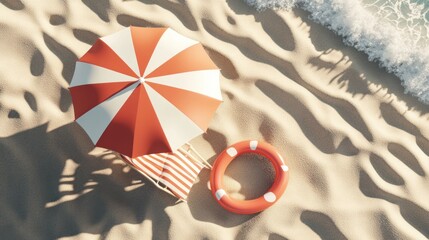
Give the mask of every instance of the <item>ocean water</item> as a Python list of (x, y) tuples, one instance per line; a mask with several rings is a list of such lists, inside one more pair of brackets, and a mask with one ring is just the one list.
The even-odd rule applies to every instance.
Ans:
[(383, 67), (400, 78), (406, 92), (416, 96), (421, 102), (429, 104), (429, 0), (243, 0), (260, 11), (267, 9), (290, 9), (296, 7), (308, 11), (311, 19), (330, 29), (343, 38), (344, 43), (364, 52), (368, 55), (369, 60), (377, 62)]

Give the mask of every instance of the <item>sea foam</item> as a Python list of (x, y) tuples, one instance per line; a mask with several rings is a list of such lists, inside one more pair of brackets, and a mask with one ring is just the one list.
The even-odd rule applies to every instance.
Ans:
[[(366, 53), (370, 61), (376, 61), (383, 67), (400, 78), (406, 93), (411, 93), (424, 103), (429, 104), (429, 43), (427, 34), (429, 15), (427, 6), (406, 0), (380, 0), (371, 2), (370, 0), (363, 1), (355, 0), (243, 0), (248, 4), (254, 7), (260, 12), (268, 8), (277, 10), (298, 7), (310, 13), (310, 18), (315, 21), (330, 29), (343, 38), (344, 43)], [(400, 11), (395, 11), (394, 7), (388, 6), (390, 4), (394, 6), (398, 2)], [(411, 14), (414, 18), (411, 23), (408, 18)], [(404, 8), (403, 2), (410, 3)]]

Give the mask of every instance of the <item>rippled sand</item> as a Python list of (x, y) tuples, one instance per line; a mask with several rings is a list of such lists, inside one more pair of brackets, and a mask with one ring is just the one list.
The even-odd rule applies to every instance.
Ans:
[[(332, 33), (308, 20), (306, 12), (281, 12), (267, 11), (258, 13), (238, 0), (173, 1), (159, 0), (121, 1), (117, 0), (79, 1), (40, 1), (0, 0), (0, 239), (256, 239), (429, 239), (429, 111), (429, 107), (404, 94), (399, 80), (366, 60), (366, 56), (345, 45)], [(93, 147), (85, 133), (74, 123), (70, 95), (67, 89), (72, 77), (75, 61), (86, 52), (99, 36), (107, 35), (129, 25), (142, 26), (168, 26), (184, 35), (202, 42), (211, 57), (221, 70), (224, 102), (218, 110), (206, 134), (191, 142), (209, 162), (213, 162), (217, 154), (234, 142), (245, 139), (264, 139), (278, 148), (290, 165), (290, 182), (285, 194), (274, 206), (259, 214), (246, 216), (229, 213), (217, 204), (206, 187), (210, 171), (203, 171), (198, 182), (191, 191), (188, 203), (176, 203), (174, 198), (157, 189), (128, 167), (114, 153)], [(228, 191), (237, 198), (251, 198), (262, 194), (271, 184), (273, 172), (268, 163), (250, 156), (242, 157), (231, 165), (224, 180)]]

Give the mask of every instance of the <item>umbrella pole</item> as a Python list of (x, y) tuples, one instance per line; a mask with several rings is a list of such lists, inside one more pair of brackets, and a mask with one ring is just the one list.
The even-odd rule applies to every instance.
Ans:
[[(202, 157), (190, 143), (186, 143), (185, 145), (189, 148), (186, 150), (182, 147), (178, 149), (180, 152), (188, 156), (194, 161), (202, 163), (204, 166), (210, 169), (212, 169), (212, 166)], [(195, 154), (196, 156), (196, 157), (193, 155), (191, 154)]]

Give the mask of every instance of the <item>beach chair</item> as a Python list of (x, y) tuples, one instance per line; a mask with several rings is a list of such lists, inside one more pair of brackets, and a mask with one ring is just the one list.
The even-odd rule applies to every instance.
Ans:
[(181, 148), (177, 151), (170, 153), (161, 153), (145, 155), (134, 158), (129, 157), (121, 154), (122, 159), (141, 174), (154, 183), (157, 187), (182, 201), (186, 201), (191, 188), (195, 182), (200, 171), (204, 168), (211, 168), (210, 164), (205, 161), (193, 148), (191, 145), (187, 144), (186, 147)]

